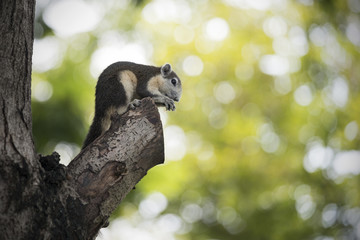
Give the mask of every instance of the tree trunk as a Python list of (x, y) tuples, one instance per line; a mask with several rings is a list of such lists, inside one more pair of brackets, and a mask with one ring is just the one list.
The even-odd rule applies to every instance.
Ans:
[(111, 213), (126, 195), (145, 174), (152, 167), (163, 162), (164, 158), (164, 151), (162, 126), (157, 109), (151, 99), (144, 99), (140, 107), (121, 116), (113, 116), (113, 122), (111, 128), (87, 147), (66, 167), (59, 163), (59, 157), (57, 153), (41, 158), (35, 151), (32, 135), (31, 104), (31, 65), (33, 38), (33, 24), (35, 4), (35, 0), (1, 0), (0, 5), (1, 17), (0, 26), (0, 178), (0, 239), (94, 239), (98, 231), (106, 222)]
[(31, 110), (31, 65), (33, 41), (33, 28), (34, 10), (35, 1), (23, 1), (1, 0), (0, 5), (1, 16), (0, 25), (0, 96), (0, 214), (0, 235), (6, 232), (2, 229), (8, 226), (13, 226), (13, 229), (7, 231), (7, 236), (14, 236), (7, 239), (15, 239), (19, 237), (20, 232), (29, 232), (32, 225), (28, 222), (35, 218), (36, 213), (36, 209), (34, 205), (27, 203), (35, 200), (38, 193), (38, 187), (40, 180), (40, 164), (36, 155), (32, 137)]

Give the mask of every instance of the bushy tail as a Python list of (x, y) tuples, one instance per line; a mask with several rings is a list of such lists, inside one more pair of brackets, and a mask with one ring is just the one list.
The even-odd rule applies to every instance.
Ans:
[(89, 131), (85, 140), (83, 144), (82, 149), (83, 149), (89, 145), (91, 143), (98, 137), (101, 135), (101, 120), (96, 116), (95, 116), (91, 125)]

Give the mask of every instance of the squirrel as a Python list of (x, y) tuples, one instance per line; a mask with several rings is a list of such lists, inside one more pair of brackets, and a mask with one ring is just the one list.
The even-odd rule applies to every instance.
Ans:
[(138, 64), (131, 62), (117, 62), (108, 66), (100, 75), (96, 86), (95, 99), (95, 114), (87, 136), (83, 144), (82, 150), (111, 127), (111, 115), (116, 112), (120, 115), (124, 113), (129, 109), (134, 109), (140, 105), (140, 99), (147, 97), (151, 97), (157, 106), (165, 106), (166, 110), (175, 110), (175, 105), (174, 101), (179, 101), (182, 93), (182, 89), (181, 80), (172, 69), (171, 65), (167, 63), (160, 67)]

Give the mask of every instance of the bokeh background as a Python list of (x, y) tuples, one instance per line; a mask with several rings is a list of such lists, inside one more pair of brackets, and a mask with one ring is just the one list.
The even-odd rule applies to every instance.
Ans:
[(98, 75), (105, 67), (114, 62), (124, 60), (160, 66), (168, 61), (181, 78), (183, 86), (183, 96), (174, 113), (160, 110), (164, 128), (166, 159), (165, 164), (152, 169), (126, 198), (114, 213), (109, 227), (101, 230), (98, 240), (238, 240), (282, 239), (347, 240), (360, 239), (360, 94), (360, 0), (354, 0), (133, 0), (37, 0), (32, 82), (33, 131), (38, 152), (48, 154), (55, 150), (60, 153), (62, 163), (67, 164), (79, 151), (93, 116), (95, 87)]

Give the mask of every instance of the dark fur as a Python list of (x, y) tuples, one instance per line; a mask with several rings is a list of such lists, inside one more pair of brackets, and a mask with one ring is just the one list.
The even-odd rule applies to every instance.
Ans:
[[(96, 86), (95, 114), (91, 127), (82, 147), (83, 149), (101, 135), (102, 131), (101, 127), (102, 121), (105, 118), (106, 112), (110, 107), (118, 108), (126, 103), (126, 96), (124, 86), (120, 83), (119, 74), (121, 72), (127, 70), (131, 71), (136, 76), (137, 80), (136, 94), (138, 95), (140, 99), (147, 97), (153, 97), (154, 95), (148, 91), (147, 86), (148, 80), (157, 75), (161, 74), (161, 67), (158, 67), (138, 64), (130, 62), (116, 62), (107, 67), (100, 75)], [(179, 78), (172, 70), (168, 78), (174, 77)]]

